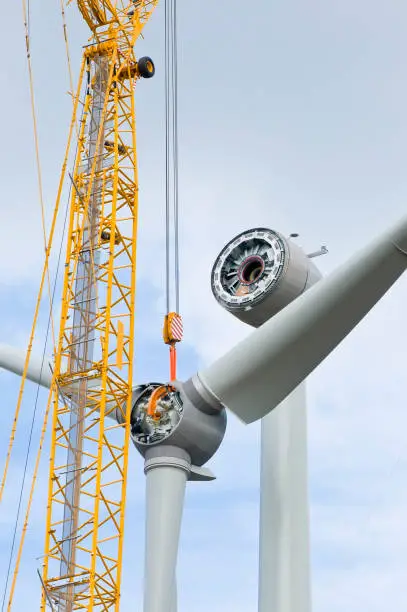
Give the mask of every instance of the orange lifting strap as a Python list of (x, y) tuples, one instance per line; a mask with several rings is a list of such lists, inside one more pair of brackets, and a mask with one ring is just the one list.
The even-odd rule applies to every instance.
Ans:
[(169, 385), (162, 385), (164, 386), (157, 387), (152, 394), (149, 401), (147, 411), (147, 415), (154, 417), (152, 418), (159, 421), (159, 416), (156, 412), (157, 403), (159, 399), (171, 391), (175, 391), (175, 389)]

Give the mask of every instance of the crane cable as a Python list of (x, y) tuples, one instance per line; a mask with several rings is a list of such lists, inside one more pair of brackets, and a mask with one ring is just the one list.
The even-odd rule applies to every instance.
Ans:
[(165, 108), (166, 118), (165, 122), (166, 128), (166, 301), (167, 313), (170, 313), (171, 301), (171, 288), (170, 277), (171, 255), (170, 249), (171, 237), (171, 181), (172, 183), (173, 224), (174, 236), (174, 272), (175, 310), (179, 311), (178, 254), (177, 244), (178, 228), (178, 176), (177, 133), (177, 64), (176, 31), (176, 0), (165, 0)]
[(178, 178), (178, 77), (177, 54), (177, 11), (176, 0), (172, 0), (173, 4), (172, 52), (173, 62), (172, 87), (173, 109), (173, 149), (174, 171), (174, 237), (174, 256), (175, 260), (174, 264), (175, 268), (175, 304), (176, 312), (179, 312), (179, 291), (180, 293), (179, 284), (179, 201)]
[[(63, 238), (67, 222), (68, 206), (66, 209), (63, 232), (62, 233), (57, 268), (52, 294), (49, 273), (49, 258), (59, 210), (58, 204), (61, 193), (61, 182), (58, 191), (57, 205), (54, 210), (48, 241), (46, 240), (45, 213), (43, 199), (37, 128), (34, 99), (34, 92), (30, 53), (30, 11), (29, 0), (23, 0), (23, 13), (28, 66), (29, 74), (31, 102), (39, 189), (40, 193), (41, 213), (45, 246), (45, 258), (35, 312), (24, 367), (13, 425), (7, 453), (4, 471), (0, 487), (0, 500), (1, 500), (7, 477), (8, 471), (23, 394), (26, 377), (39, 311), (46, 275), (48, 280), (50, 307), (41, 367), (42, 372), (45, 360), (45, 355), (50, 329), (52, 333), (54, 347), (55, 343), (53, 320), (53, 306), (60, 262), (62, 253)], [(52, 394), (50, 393), (44, 416), (28, 502), (15, 566), (8, 604), (8, 610), (10, 610), (23, 549), (28, 522), (47, 426)], [(3, 595), (2, 610), (4, 609), (5, 602), (20, 513), (29, 457), (38, 402), (40, 385), (38, 383), (31, 424), (18, 506), (10, 552), (8, 568)], [(67, 149), (65, 153), (64, 170), (66, 166), (71, 143), (74, 120), (73, 118), (69, 132)], [(71, 82), (69, 50), (63, 11), (62, 10), (64, 34), (66, 46), (69, 73)], [(73, 100), (75, 117), (80, 92)]]
[[(29, 82), (30, 98), (34, 137), (36, 162), (43, 237), (44, 238), (45, 258), (40, 284), (28, 345), (15, 413), (0, 486), (0, 502), (1, 502), (8, 474), (10, 461), (15, 439), (16, 432), (25, 386), (26, 377), (30, 360), (45, 282), (47, 280), (50, 307), (51, 329), (53, 344), (55, 348), (55, 336), (52, 309), (51, 284), (49, 272), (49, 259), (54, 235), (56, 228), (56, 223), (59, 207), (55, 208), (48, 239), (46, 234), (45, 211), (42, 183), (42, 175), (39, 150), (39, 144), (34, 93), (34, 82), (31, 62), (30, 39), (30, 0), (22, 0), (22, 7)], [(71, 82), (70, 60), (65, 18), (65, 14), (62, 10), (64, 35), (65, 39), (69, 73)], [(68, 142), (67, 151), (69, 151), (72, 133), (72, 125), (71, 127)], [(65, 160), (68, 158), (66, 153)]]
[[(45, 252), (47, 249), (47, 237), (45, 215), (45, 207), (43, 191), (41, 163), (39, 149), (39, 142), (36, 113), (34, 89), (34, 83), (31, 59), (30, 30), (30, 0), (22, 0), (23, 19), (25, 32), (26, 54), (28, 71), (30, 98), (33, 127), (34, 142), (39, 196), (41, 215), (41, 222)], [(49, 299), (50, 303), (51, 329), (54, 348), (55, 346), (55, 337), (53, 316), (51, 306), (51, 284), (49, 272), (49, 266), (46, 270)]]
[[(179, 314), (180, 303), (179, 292), (179, 197), (178, 180), (178, 80), (177, 57), (177, 13), (176, 0), (165, 0), (165, 133), (165, 157), (166, 161), (165, 174), (166, 219), (165, 224), (166, 248), (166, 315), (164, 321), (163, 335), (164, 341), (170, 348), (170, 380), (176, 380), (176, 343), (181, 341), (183, 332), (182, 320)], [(175, 303), (175, 311), (171, 311), (172, 302), (171, 297), (171, 244), (173, 240), (173, 284)]]
[[(13, 601), (17, 578), (21, 561), (32, 503), (39, 469), (53, 396), (53, 387), (51, 386), (44, 415), (39, 442), (25, 514), (16, 560), (13, 572), (13, 577), (7, 607), (8, 612), (10, 611)], [(19, 517), (20, 515), (22, 499), (29, 456), (32, 440), (33, 429), (39, 396), (40, 385), (38, 383), (36, 393), (34, 409), (26, 454), (25, 466), (23, 475), (17, 512), (14, 528), (13, 539), (11, 544), (8, 568), (3, 595), (2, 612), (3, 612), (9, 579)], [(41, 371), (44, 368), (46, 348), (48, 340), (51, 322), (52, 306), (55, 300), (56, 287), (62, 258), (62, 253), (68, 218), (69, 207), (67, 203), (65, 210), (64, 220), (60, 243), (56, 270), (51, 299), (51, 308), (48, 319), (44, 348), (42, 356)], [(71, 123), (65, 160), (67, 159), (73, 128)], [(79, 89), (74, 100), (74, 116), (76, 116), (77, 108), (78, 103), (75, 100), (79, 101)], [(71, 200), (72, 186), (71, 181), (68, 194), (67, 202)], [(79, 123), (82, 123), (84, 114), (84, 106), (82, 110), (82, 115)], [(77, 144), (75, 158), (78, 150), (78, 142)]]
[[(23, 0), (23, 13), (30, 87), (31, 104), (34, 133), (37, 169), (41, 208), (41, 214), (44, 237), (46, 257), (33, 325), (29, 348), (30, 353), (34, 333), (45, 279), (45, 272), (47, 272), (48, 280), (50, 307), (41, 364), (41, 372), (45, 364), (45, 357), (49, 334), (51, 329), (54, 347), (55, 341), (53, 318), (53, 307), (61, 259), (68, 214), (68, 205), (66, 208), (55, 277), (51, 294), (49, 271), (49, 255), (59, 207), (55, 208), (48, 244), (46, 238), (45, 215), (42, 186), (42, 177), (39, 152), (37, 127), (34, 97), (34, 90), (30, 49), (30, 0)], [(28, 523), (47, 428), (52, 399), (52, 388), (49, 395), (44, 415), (38, 448), (20, 541), (13, 573), (13, 578), (8, 601), (7, 610), (11, 609)], [(38, 405), (40, 383), (37, 387), (22, 479), (16, 516), (2, 601), (2, 612), (4, 608), (11, 568), (21, 508), (35, 421)], [(7, 456), (5, 469), (0, 488), (0, 500), (4, 488), (15, 435), (15, 431), (22, 399), (25, 378), (28, 365), (29, 354), (27, 354), (26, 362), (21, 384), (19, 399)], [(61, 13), (69, 78), (72, 95), (74, 94), (67, 29), (63, 0), (61, 0)], [(72, 129), (71, 125), (67, 149), (69, 150), (71, 141)], [(68, 202), (72, 189), (72, 184), (69, 189)], [(74, 108), (77, 106), (73, 97)]]
[[(13, 579), (8, 600), (7, 611), (11, 610), (15, 587), (24, 544), (33, 497), (47, 428), (49, 414), (52, 402), (53, 394), (51, 385), (44, 416), (30, 490), (17, 556), (15, 567), (13, 573)], [(6, 598), (16, 540), (18, 524), (20, 516), (29, 458), (31, 450), (35, 419), (37, 412), (40, 389), (41, 385), (38, 382), (36, 392), (34, 406), (26, 452), (23, 474), (19, 495), (19, 499), (17, 509), (13, 531), (13, 536), (10, 551), (7, 571), (3, 594), (2, 607), (3, 612)], [(51, 299), (51, 305), (55, 300), (55, 296), (62, 255), (63, 246), (69, 207), (66, 205), (64, 224), (64, 228), (62, 233)], [(46, 330), (44, 346), (42, 355), (41, 372), (45, 364), (47, 343), (51, 326), (51, 311), (50, 311)]]
[(45, 208), (43, 196), (42, 179), (35, 105), (33, 77), (32, 71), (30, 49), (30, 10), (29, 1), (22, 0), (23, 17), (25, 33), (26, 50), (29, 78), (29, 84), (34, 135), (38, 185), (41, 213), (41, 218), (45, 252), (45, 258), (35, 310), (31, 329), (29, 337), (28, 345), (15, 413), (0, 487), (0, 502), (1, 502), (8, 474), (9, 466), (22, 402), (26, 379), (39, 313), (45, 283), (47, 280), (50, 305), (50, 314), (53, 343), (55, 347), (55, 338), (52, 308), (51, 285), (49, 271), (49, 260), (52, 243), (56, 227), (58, 208), (56, 208), (53, 216), (49, 235), (47, 241), (45, 217)]
[(69, 44), (66, 19), (64, 3), (64, 0), (60, 0), (61, 11), (62, 21), (62, 26), (64, 38), (66, 55), (68, 72), (69, 78), (70, 90), (72, 93), (72, 97), (74, 94), (74, 88), (72, 71), (71, 64)]

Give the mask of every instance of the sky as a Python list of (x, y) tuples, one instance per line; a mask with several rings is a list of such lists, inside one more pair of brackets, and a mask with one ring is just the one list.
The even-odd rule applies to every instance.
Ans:
[[(308, 253), (326, 244), (330, 253), (317, 261), (326, 275), (405, 212), (407, 120), (407, 5), (401, 0), (308, 0), (260, 0), (249, 8), (247, 2), (178, 0), (181, 251), (181, 307), (186, 334), (179, 352), (180, 378), (186, 378), (227, 350), (249, 331), (221, 309), (211, 295), (210, 266), (225, 243), (242, 230), (261, 225), (286, 233), (299, 232), (299, 242)], [(405, 486), (407, 466), (405, 399), (407, 392), (405, 357), (407, 280), (403, 277), (334, 353), (308, 378), (308, 409), (313, 612), (346, 612), (397, 610), (407, 607), (407, 490)], [(244, 426), (230, 415), (226, 440), (209, 465), (218, 478), (215, 482), (188, 485), (178, 567), (179, 611), (247, 612), (256, 611), (259, 477), (259, 426)], [(40, 276), (43, 248), (21, 9), (18, 2), (3, 8), (0, 75), (2, 84), (1, 215), (3, 233), (0, 241), (1, 341), (26, 346)], [(140, 83), (136, 90), (140, 196), (140, 225), (138, 259), (136, 378), (141, 381), (167, 379), (167, 353), (161, 339), (164, 298), (164, 4), (160, 4), (136, 50), (155, 59), (156, 77)], [(32, 55), (45, 205), (50, 220), (66, 141), (71, 104), (58, 1), (45, 0), (31, 5)], [(131, 454), (124, 567), (122, 611), (141, 609), (144, 526), (143, 522), (144, 484), (141, 461), (135, 451)], [(47, 465), (44, 455), (14, 610), (21, 611), (40, 594), (36, 569), (42, 554)], [(0, 576), (6, 569), (24, 460), (24, 446), (32, 416), (35, 388), (28, 385), (7, 492), (0, 514)], [(1, 372), (0, 448), (5, 451), (20, 383), (13, 375)], [(87, 33), (72, 3), (67, 10), (72, 66), (76, 75)], [(35, 349), (40, 352), (46, 324), (46, 307), (42, 311)], [(43, 393), (38, 402), (39, 417), (44, 405)]]

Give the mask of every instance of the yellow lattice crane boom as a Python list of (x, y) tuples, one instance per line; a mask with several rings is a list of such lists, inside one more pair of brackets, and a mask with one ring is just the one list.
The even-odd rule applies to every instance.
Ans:
[(70, 176), (70, 205), (60, 327), (53, 373), (53, 416), (46, 535), (42, 576), (43, 590), (41, 610), (50, 604), (61, 610), (119, 610), (120, 590), (132, 382), (138, 186), (135, 133), (134, 84), (140, 76), (148, 77), (154, 75), (154, 65), (149, 58), (136, 59), (134, 45), (158, 0), (139, 0), (111, 2), (107, 0), (77, 0), (78, 7), (91, 31), (90, 43), (85, 45), (71, 127), (76, 126), (78, 138), (73, 172)]

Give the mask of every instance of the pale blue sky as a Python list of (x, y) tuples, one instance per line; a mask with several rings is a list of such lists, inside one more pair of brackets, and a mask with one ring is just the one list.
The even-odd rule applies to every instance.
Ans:
[[(326, 274), (404, 212), (407, 195), (406, 164), (407, 122), (407, 8), (403, 0), (309, 0), (261, 0), (249, 6), (247, 2), (179, 0), (179, 72), (180, 188), (182, 219), (182, 272), (181, 309), (185, 319), (186, 339), (180, 351), (180, 374), (185, 377), (226, 350), (248, 331), (217, 306), (210, 293), (210, 269), (217, 252), (235, 233), (257, 224), (285, 232), (299, 231), (301, 244), (309, 251), (327, 243), (330, 253), (318, 262)], [(335, 353), (312, 376), (309, 383), (309, 441), (314, 612), (378, 612), (407, 609), (406, 471), (407, 467), (405, 400), (406, 279), (402, 279)], [(211, 464), (219, 479), (213, 484), (192, 484), (188, 490), (179, 564), (180, 612), (255, 612), (257, 592), (258, 426), (244, 427), (232, 418), (224, 445)], [(0, 242), (1, 340), (25, 346), (39, 280), (42, 246), (20, 2), (4, 8), (0, 40), (2, 96), (0, 106), (3, 119), (1, 148), (3, 233)], [(137, 372), (140, 381), (166, 377), (167, 355), (161, 341), (163, 298), (164, 178), (163, 4), (146, 29), (139, 53), (153, 56), (158, 70), (153, 80), (141, 82), (137, 90), (140, 211)], [(31, 2), (32, 51), (47, 211), (51, 212), (69, 121), (70, 103), (58, 0)], [(142, 463), (133, 451), (129, 488), (122, 611), (141, 610), (144, 482)], [(47, 463), (44, 459), (15, 610), (19, 612), (40, 595), (35, 558), (42, 554)], [(4, 571), (21, 472), (25, 434), (30, 421), (34, 389), (28, 388), (8, 493), (0, 515), (0, 576)], [(5, 449), (18, 390), (18, 379), (1, 372), (0, 448)], [(67, 9), (73, 66), (76, 74), (86, 31), (72, 6)]]

